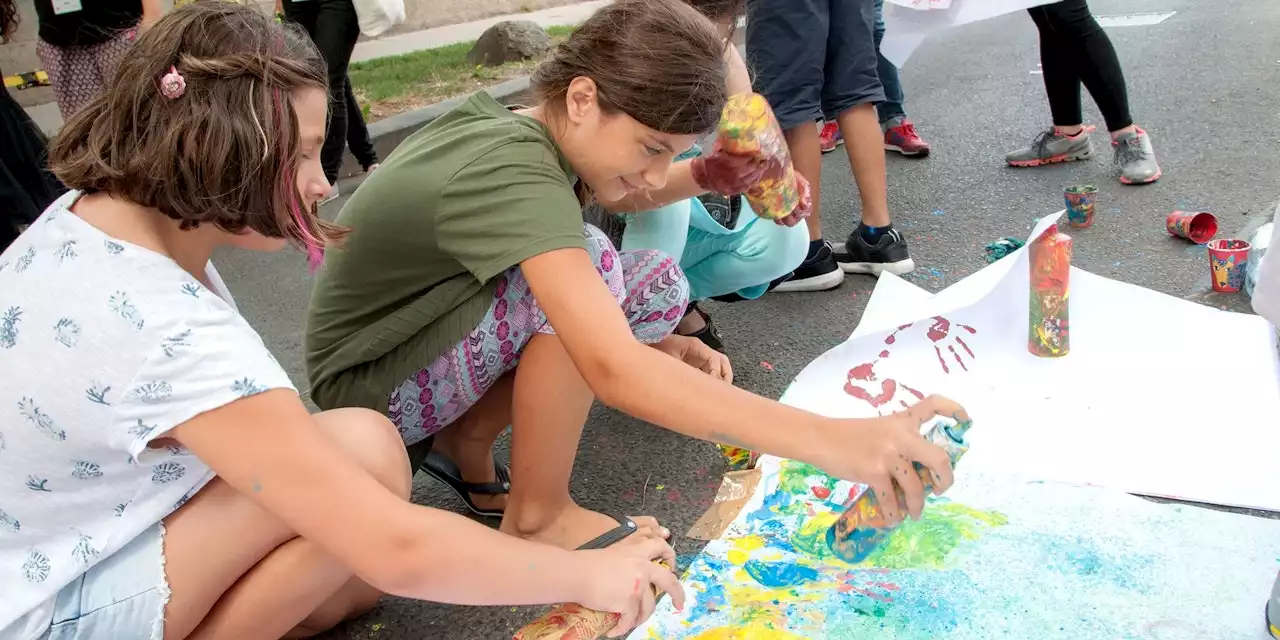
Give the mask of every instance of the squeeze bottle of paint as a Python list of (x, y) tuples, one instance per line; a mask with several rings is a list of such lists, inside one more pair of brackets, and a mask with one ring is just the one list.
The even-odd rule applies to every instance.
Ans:
[(753, 155), (765, 160), (767, 168), (759, 183), (747, 191), (745, 195), (753, 211), (762, 218), (777, 219), (790, 215), (800, 203), (800, 192), (783, 133), (767, 100), (758, 93), (731, 96), (723, 110), (718, 129), (719, 142), (724, 150), (734, 154)]
[(1273, 638), (1280, 640), (1280, 574), (1278, 574), (1266, 611), (1266, 621), (1269, 631)]
[[(884, 520), (875, 494), (868, 485), (850, 499), (845, 511), (827, 531), (827, 542), (836, 556), (849, 563), (858, 563), (866, 559), (874, 549), (888, 537), (895, 527)], [(964, 438), (965, 434), (972, 425), (971, 421), (959, 422), (944, 418), (938, 418), (924, 435), (925, 439), (942, 448), (947, 453), (952, 469), (969, 448)], [(933, 491), (933, 478), (931, 472), (920, 463), (913, 463), (914, 469), (922, 482), (927, 493)], [(906, 502), (903, 492), (895, 485), (896, 499), (904, 510)]]

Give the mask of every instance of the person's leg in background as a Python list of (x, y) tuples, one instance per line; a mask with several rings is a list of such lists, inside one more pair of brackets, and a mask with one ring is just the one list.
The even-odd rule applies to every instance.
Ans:
[(847, 143), (845, 147), (858, 189), (862, 207), (860, 224), (850, 234), (843, 246), (833, 247), (835, 259), (844, 272), (878, 275), (885, 270), (901, 276), (914, 268), (905, 239), (892, 225), (888, 209), (886, 165), (883, 144), (884, 138), (875, 104), (886, 99), (877, 71), (878, 57), (874, 38), (875, 0), (846, 0), (832, 3), (826, 56), (823, 110), (828, 120), (836, 120)]
[(679, 263), (689, 282), (691, 301), (737, 295), (735, 299), (756, 299), (767, 291), (771, 282), (793, 271), (805, 259), (808, 248), (808, 230), (801, 226), (787, 227), (752, 216), (735, 233), (715, 234), (693, 228), (688, 229), (688, 242)]
[(63, 121), (70, 119), (79, 109), (101, 89), (102, 83), (97, 77), (96, 68), (88, 47), (60, 47), (38, 39), (36, 49), (42, 65), (49, 75), (50, 83)]
[(746, 32), (748, 66), (755, 71), (754, 88), (768, 99), (784, 131), (794, 168), (810, 182), (813, 201), (812, 215), (806, 220), (809, 241), (806, 258), (788, 279), (777, 286), (776, 291), (819, 291), (835, 288), (843, 281), (844, 273), (836, 262), (832, 247), (823, 237), (820, 206), (822, 157), (819, 132), (814, 123), (822, 118), (822, 97), (828, 42), (826, 35), (830, 27), (830, 0), (753, 0), (747, 3), (748, 17)]
[(1092, 128), (1084, 126), (1080, 98), (1081, 83), (1087, 88), (1102, 113), (1111, 136), (1121, 182), (1127, 184), (1143, 184), (1157, 181), (1161, 174), (1149, 136), (1133, 122), (1129, 109), (1126, 85), (1117, 55), (1108, 35), (1091, 14), (1086, 0), (1065, 0), (1057, 3), (1032, 8), (1028, 10), (1040, 34), (1043, 77), (1054, 123), (1053, 128), (1039, 135), (1030, 147), (1010, 153), (1006, 159), (1012, 166), (1032, 166), (1087, 158), (1093, 153), (1088, 135)]
[(334, 187), (323, 203), (338, 197), (337, 182), (347, 141), (347, 116), (346, 81), (348, 65), (359, 34), (358, 20), (352, 0), (307, 0), (300, 2), (284, 1), (283, 6), (287, 18), (300, 24), (309, 34), (327, 63), (330, 95), (329, 106), (329, 120), (326, 139), (321, 151), (321, 161), (326, 177)]
[(874, 39), (877, 55), (877, 70), (885, 95), (885, 100), (875, 105), (884, 135), (884, 148), (909, 157), (927, 157), (931, 151), (930, 146), (918, 135), (912, 122), (907, 118), (904, 105), (905, 97), (898, 68), (881, 54), (879, 50), (886, 28), (883, 16), (883, 0), (874, 0), (875, 15), (874, 30)]
[(344, 90), (347, 118), (347, 134), (346, 138), (347, 146), (367, 173), (376, 168), (379, 162), (376, 151), (374, 147), (361, 109), (352, 90), (349, 76), (345, 76)]

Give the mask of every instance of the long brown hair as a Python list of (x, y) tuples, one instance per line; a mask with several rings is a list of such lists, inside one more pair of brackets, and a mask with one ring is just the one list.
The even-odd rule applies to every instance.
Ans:
[(8, 44), (19, 23), (19, 14), (14, 0), (0, 0), (0, 44)]
[(698, 11), (678, 0), (620, 0), (603, 8), (576, 29), (533, 73), (532, 86), (539, 99), (547, 104), (562, 101), (571, 82), (578, 77), (589, 77), (596, 83), (601, 106), (607, 113), (623, 112), (652, 129), (669, 134), (705, 134), (716, 127), (727, 98), (722, 43), (712, 23)]
[[(295, 178), (300, 160), (298, 123), (292, 104), (293, 91), (309, 88), (327, 90), (327, 71), (322, 58), (306, 34), (294, 26), (282, 26), (255, 10), (232, 2), (197, 2), (170, 13), (141, 35), (103, 91), (67, 122), (52, 147), (49, 160), (54, 172), (69, 188), (90, 192), (105, 191), (143, 206), (152, 207), (181, 222), (182, 230), (208, 223), (233, 234), (249, 229), (268, 237), (285, 238), (308, 250), (314, 262), (325, 244), (340, 238), (344, 231), (303, 209)], [(172, 69), (183, 76), (186, 88), (181, 97), (170, 99), (160, 95), (159, 80)]]

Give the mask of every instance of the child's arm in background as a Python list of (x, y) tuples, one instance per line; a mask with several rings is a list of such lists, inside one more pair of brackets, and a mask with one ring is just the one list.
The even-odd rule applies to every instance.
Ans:
[(160, 0), (142, 0), (142, 16), (139, 27), (143, 30), (147, 29), (162, 17), (163, 13), (163, 7)]
[(753, 93), (751, 78), (744, 59), (736, 46), (730, 45), (726, 48), (725, 59), (727, 77), (726, 86), (729, 96)]
[(674, 566), (674, 553), (666, 543), (658, 540), (601, 551), (573, 552), (503, 534), (456, 514), (412, 504), (396, 496), (317, 431), (314, 421), (292, 390), (277, 389), (248, 397), (197, 416), (168, 432), (215, 471), (216, 475), (283, 521), (297, 533), (321, 545), (352, 572), (375, 588), (394, 595), (454, 604), (485, 605), (517, 605), (574, 602), (602, 611), (629, 612), (637, 583), (654, 584), (681, 605), (684, 597), (675, 575), (649, 561), (662, 558)]

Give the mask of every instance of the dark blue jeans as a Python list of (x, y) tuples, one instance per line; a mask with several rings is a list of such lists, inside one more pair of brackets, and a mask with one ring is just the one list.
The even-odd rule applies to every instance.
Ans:
[(895, 118), (905, 118), (904, 102), (905, 98), (898, 70), (896, 66), (885, 58), (879, 51), (880, 44), (883, 38), (886, 28), (883, 16), (883, 6), (884, 0), (875, 0), (874, 42), (876, 46), (878, 59), (877, 72), (885, 94), (885, 101), (876, 105), (880, 121), (883, 124)]

